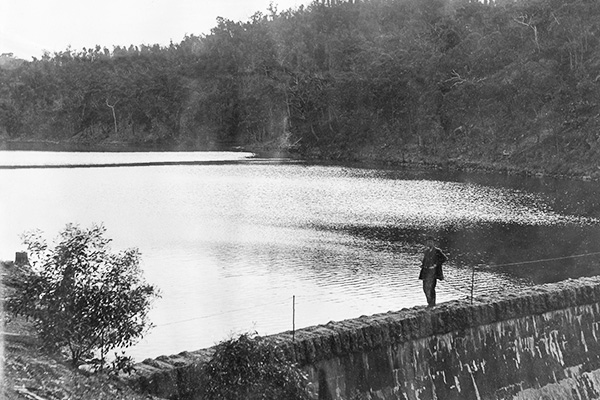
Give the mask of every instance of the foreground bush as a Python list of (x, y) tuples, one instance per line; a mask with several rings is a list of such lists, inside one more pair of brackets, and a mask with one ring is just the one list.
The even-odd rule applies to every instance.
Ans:
[(15, 285), (15, 293), (8, 299), (7, 306), (9, 311), (16, 315), (22, 315), (32, 319), (45, 349), (51, 350), (66, 350), (74, 366), (94, 353), (98, 353), (100, 367), (104, 366), (106, 354), (113, 349), (131, 346), (151, 327), (147, 315), (152, 301), (158, 294), (156, 288), (144, 282), (139, 264), (141, 255), (137, 249), (129, 249), (119, 253), (112, 253), (109, 248), (110, 239), (104, 238), (105, 229), (102, 225), (84, 229), (70, 223), (60, 234), (55, 247), (49, 248), (38, 231), (23, 235), (23, 241), (27, 245), (32, 266)]
[(280, 351), (271, 343), (266, 338), (244, 334), (237, 338), (225, 341), (218, 345), (216, 352), (211, 360), (205, 365), (202, 377), (202, 399), (209, 400), (236, 400), (240, 399), (251, 400), (265, 400), (274, 399), (301, 400), (310, 399), (307, 387), (307, 378), (297, 366), (286, 359)]

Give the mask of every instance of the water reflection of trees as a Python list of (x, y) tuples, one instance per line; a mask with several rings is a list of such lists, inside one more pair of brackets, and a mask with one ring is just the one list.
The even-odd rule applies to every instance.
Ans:
[(595, 225), (547, 225), (543, 226), (500, 223), (491, 223), (478, 226), (465, 227), (451, 226), (437, 230), (425, 228), (411, 228), (388, 226), (379, 226), (375, 227), (350, 225), (336, 228), (363, 239), (395, 243), (394, 251), (418, 252), (425, 236), (432, 233), (438, 236), (440, 247), (450, 255), (450, 264), (460, 268), (469, 268), (476, 266), (478, 270), (505, 275), (539, 284), (573, 278), (596, 275), (600, 269), (599, 262), (600, 255), (581, 256), (586, 254), (600, 252), (600, 228)]

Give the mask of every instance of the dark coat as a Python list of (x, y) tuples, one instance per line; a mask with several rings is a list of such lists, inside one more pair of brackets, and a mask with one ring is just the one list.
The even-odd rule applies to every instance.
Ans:
[[(434, 272), (435, 279), (442, 280), (444, 279), (442, 264), (447, 261), (447, 256), (438, 248), (435, 247), (431, 249), (427, 248), (425, 251), (421, 267), (421, 270), (419, 275), (419, 279), (423, 280), (430, 272), (430, 271)], [(435, 269), (430, 268), (435, 266)]]

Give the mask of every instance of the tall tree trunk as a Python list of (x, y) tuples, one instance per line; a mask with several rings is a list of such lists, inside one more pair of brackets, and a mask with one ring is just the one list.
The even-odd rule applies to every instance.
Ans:
[(115, 134), (119, 133), (118, 132), (116, 115), (115, 111), (115, 107), (118, 102), (117, 100), (113, 105), (110, 105), (107, 98), (106, 100), (106, 105), (111, 109), (113, 117)]

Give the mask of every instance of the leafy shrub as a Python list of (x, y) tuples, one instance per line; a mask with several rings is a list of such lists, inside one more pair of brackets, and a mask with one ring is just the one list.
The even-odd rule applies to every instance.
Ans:
[(134, 361), (132, 357), (125, 355), (123, 350), (120, 355), (115, 352), (115, 358), (111, 361), (110, 368), (110, 372), (117, 375), (122, 372), (129, 374), (134, 371)]
[(281, 351), (266, 339), (255, 335), (244, 334), (235, 339), (227, 340), (218, 345), (214, 356), (204, 367), (201, 386), (201, 398), (207, 400), (236, 400), (241, 399), (250, 400), (259, 399), (263, 400), (274, 399), (301, 400), (310, 399), (307, 387), (307, 378), (296, 365), (285, 359)]
[(83, 359), (98, 351), (100, 369), (104, 365), (106, 353), (113, 349), (131, 346), (151, 327), (147, 317), (152, 299), (158, 296), (157, 289), (145, 283), (139, 266), (141, 253), (136, 249), (129, 249), (119, 253), (112, 253), (108, 246), (111, 239), (104, 238), (105, 229), (102, 225), (84, 229), (70, 223), (59, 235), (58, 242), (53, 248), (49, 248), (38, 231), (23, 234), (23, 240), (28, 249), (33, 265), (16, 285), (15, 292), (7, 301), (8, 311), (32, 319), (45, 348), (52, 350), (67, 349), (74, 367)]

